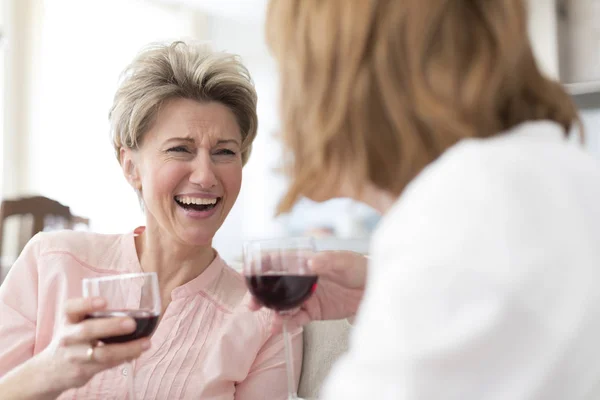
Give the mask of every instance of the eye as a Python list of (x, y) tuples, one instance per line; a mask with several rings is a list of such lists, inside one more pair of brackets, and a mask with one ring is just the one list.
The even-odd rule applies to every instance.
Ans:
[(171, 148), (170, 148), (166, 151), (169, 152), (189, 152), (189, 150), (184, 146), (176, 146)]
[(221, 149), (216, 152), (217, 155), (235, 155), (237, 154), (233, 151), (229, 149)]

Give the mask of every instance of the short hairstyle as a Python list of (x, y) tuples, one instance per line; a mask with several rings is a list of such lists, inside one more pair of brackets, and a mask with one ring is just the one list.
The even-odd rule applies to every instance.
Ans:
[(214, 101), (221, 103), (230, 109), (236, 117), (242, 136), (242, 163), (247, 163), (251, 150), (251, 145), (256, 135), (258, 122), (256, 107), (257, 103), (257, 95), (249, 72), (238, 56), (222, 52), (216, 52), (206, 45), (179, 41), (168, 44), (152, 44), (143, 49), (124, 71), (109, 114), (112, 141), (118, 160), (121, 147), (137, 149), (141, 144), (145, 133), (150, 129), (159, 109), (164, 102), (174, 98), (184, 98), (204, 102)]
[[(543, 76), (536, 64), (528, 37), (526, 8), (522, 0), (356, 0), (270, 0), (267, 19), (267, 41), (278, 62), (281, 81), (282, 134), (289, 157), (287, 164), (291, 182), (288, 192), (280, 204), (279, 212), (288, 211), (302, 194), (309, 196), (326, 187), (336, 188), (342, 170), (351, 176), (355, 185), (371, 184), (396, 195), (429, 163), (462, 138), (493, 136), (526, 121), (547, 119), (558, 122), (568, 135), (573, 123), (581, 124), (573, 101), (560, 84)], [(329, 182), (323, 182), (323, 176), (335, 177)]]

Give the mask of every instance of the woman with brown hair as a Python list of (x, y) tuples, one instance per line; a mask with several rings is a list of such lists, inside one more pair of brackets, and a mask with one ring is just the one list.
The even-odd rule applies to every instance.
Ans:
[[(567, 139), (580, 124), (575, 106), (560, 84), (543, 76), (535, 62), (527, 34), (527, 14), (522, 0), (378, 0), (349, 2), (345, 0), (271, 0), (268, 18), (268, 38), (280, 68), (283, 135), (289, 154), (290, 189), (279, 210), (287, 211), (301, 195), (320, 200), (343, 196), (361, 200), (386, 214), (374, 237), (366, 289), (357, 318), (349, 352), (332, 373), (324, 396), (328, 399), (540, 399), (590, 399), (600, 397), (600, 294), (595, 285), (600, 279), (600, 167), (578, 144)], [(296, 321), (343, 317), (339, 300), (322, 291), (299, 314)], [(328, 281), (358, 289), (365, 282), (360, 265), (353, 269), (329, 271)]]

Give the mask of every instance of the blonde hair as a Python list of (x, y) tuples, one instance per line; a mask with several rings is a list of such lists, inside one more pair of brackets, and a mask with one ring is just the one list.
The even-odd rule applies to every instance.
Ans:
[[(350, 2), (346, 0), (271, 0), (267, 20), (267, 39), (279, 65), (281, 80), (282, 135), (290, 156), (287, 162), (291, 185), (279, 208), (280, 212), (288, 211), (301, 195), (311, 196), (324, 188), (339, 189), (341, 172), (353, 178), (353, 185), (371, 184), (397, 195), (427, 165), (462, 138), (493, 136), (525, 121), (546, 119), (558, 122), (568, 135), (573, 123), (579, 121), (575, 105), (560, 84), (544, 77), (537, 66), (528, 40), (526, 11), (522, 0), (362, 0)], [(324, 183), (324, 176), (332, 180)]]
[(252, 143), (256, 135), (258, 120), (256, 111), (257, 97), (253, 82), (247, 69), (236, 55), (213, 51), (205, 44), (192, 44), (179, 41), (169, 44), (153, 44), (143, 49), (122, 74), (122, 81), (115, 95), (109, 115), (113, 145), (118, 159), (121, 147), (136, 149), (140, 146), (144, 135), (150, 128), (159, 109), (164, 102), (173, 98), (185, 98), (205, 102), (213, 101), (221, 103), (228, 107), (236, 117), (242, 136), (242, 160), (244, 165), (249, 158)]

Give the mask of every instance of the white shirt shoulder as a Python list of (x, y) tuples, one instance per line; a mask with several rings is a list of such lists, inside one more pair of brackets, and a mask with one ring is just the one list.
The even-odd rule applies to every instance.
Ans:
[(464, 141), (455, 146), (427, 168), (410, 184), (382, 222), (373, 239), (371, 262), (366, 295), (357, 318), (349, 352), (334, 369), (325, 392), (325, 399), (354, 399), (485, 400), (489, 399), (570, 400), (600, 398), (600, 345), (600, 291), (595, 287), (600, 280), (600, 247), (596, 244), (600, 235), (600, 168), (595, 160), (578, 147), (567, 144), (558, 126), (548, 122), (523, 124), (512, 132), (490, 139)]

